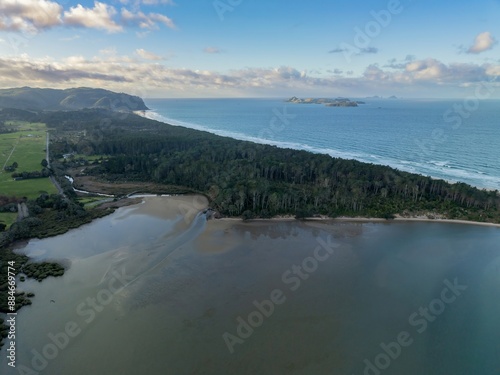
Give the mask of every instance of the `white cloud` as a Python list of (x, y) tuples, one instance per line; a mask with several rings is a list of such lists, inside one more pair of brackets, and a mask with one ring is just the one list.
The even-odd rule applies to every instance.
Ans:
[(173, 0), (121, 0), (119, 1), (123, 4), (132, 4), (137, 7), (141, 5), (156, 5), (160, 4), (171, 5), (176, 5)]
[(333, 54), (340, 53), (351, 54), (351, 52), (355, 54), (355, 55), (372, 54), (377, 54), (379, 51), (379, 49), (375, 47), (356, 48), (351, 51), (349, 48), (344, 48), (338, 47), (327, 52)]
[(79, 4), (74, 7), (71, 7), (69, 11), (64, 11), (64, 23), (71, 26), (84, 27), (90, 28), (103, 29), (111, 33), (123, 31), (123, 27), (119, 25), (112, 19), (116, 12), (115, 8), (106, 4), (96, 1), (94, 2), (94, 8), (85, 8)]
[(62, 7), (56, 2), (48, 0), (0, 0), (0, 30), (17, 31), (24, 31), (35, 32), (41, 29), (46, 29), (57, 25), (61, 23), (61, 17)]
[[(150, 13), (146, 14), (140, 11), (130, 11), (122, 8), (121, 18), (114, 7), (103, 2), (95, 1), (92, 8), (78, 4), (65, 10), (56, 2), (52, 0), (0, 0), (0, 30), (9, 31), (34, 33), (57, 26), (79, 27), (104, 30), (111, 33), (121, 32), (125, 26), (139, 27), (144, 30), (150, 30), (159, 29), (159, 24), (175, 30), (176, 26), (171, 18), (159, 13)], [(161, 4), (174, 4), (169, 0), (140, 0), (135, 6)]]
[(115, 56), (117, 55), (117, 51), (115, 47), (109, 47), (99, 50), (99, 53), (102, 55), (111, 56)]
[(175, 5), (171, 0), (123, 0), (122, 3), (131, 3), (135, 8), (134, 12), (122, 8), (121, 17), (113, 6), (101, 1), (95, 1), (92, 8), (78, 4), (65, 10), (61, 5), (52, 0), (0, 0), (0, 31), (26, 32), (34, 34), (40, 31), (57, 26), (72, 26), (104, 30), (110, 33), (122, 32), (124, 26), (136, 26), (144, 30), (157, 30), (161, 24), (172, 29), (176, 28), (174, 21), (165, 15), (157, 13), (150, 13), (146, 14), (137, 9), (142, 5), (168, 4)]
[(138, 0), (135, 2), (140, 4), (147, 5), (155, 5), (162, 4), (171, 5), (175, 5), (174, 1), (170, 0)]
[(163, 59), (162, 57), (151, 52), (149, 52), (143, 49), (136, 49), (135, 53), (140, 57), (143, 59), (148, 60), (158, 61)]
[(61, 38), (59, 40), (67, 42), (76, 40), (80, 38), (80, 35), (75, 35), (71, 37), (67, 37)]
[(497, 44), (497, 42), (490, 32), (484, 32), (477, 35), (473, 44), (467, 51), (467, 53), (476, 54), (492, 49), (495, 44)]
[(500, 79), (500, 65), (491, 65), (487, 67), (486, 72), (489, 76), (499, 77)]
[(204, 54), (205, 53), (212, 54), (218, 54), (222, 52), (219, 48), (215, 47), (207, 47), (203, 49)]
[(147, 15), (141, 12), (134, 13), (124, 8), (123, 8), (121, 12), (121, 16), (124, 23), (131, 26), (137, 26), (143, 29), (158, 29), (157, 23), (161, 23), (170, 28), (175, 29), (176, 27), (174, 23), (171, 19), (166, 16), (156, 13), (150, 13)]
[[(250, 68), (234, 70), (227, 72), (170, 68), (154, 60), (149, 61), (115, 54), (112, 50), (89, 59), (79, 56), (72, 56), (62, 60), (38, 59), (23, 55), (15, 58), (0, 58), (0, 87), (24, 86), (28, 82), (35, 86), (63, 88), (79, 86), (102, 87), (117, 91), (136, 93), (146, 97), (161, 96), (205, 96), (213, 95), (264, 96), (281, 95), (285, 96), (303, 93), (310, 95), (317, 95), (363, 96), (386, 93), (403, 95), (407, 92), (421, 92), (420, 96), (439, 96), (443, 93), (455, 95), (466, 95), (465, 89), (481, 82), (487, 82), (500, 87), (498, 83), (492, 82), (495, 77), (500, 77), (500, 64), (445, 64), (435, 59), (418, 60), (407, 62), (404, 68), (385, 70), (376, 65), (369, 65), (361, 76), (355, 76), (351, 72), (325, 77), (310, 76), (303, 71), (287, 66), (263, 68)], [(136, 49), (135, 54), (144, 58), (149, 56), (150, 52)]]
[(156, 13), (150, 13), (149, 16), (152, 20), (162, 23), (166, 26), (172, 29), (175, 29), (176, 27), (173, 21), (168, 17), (164, 15)]

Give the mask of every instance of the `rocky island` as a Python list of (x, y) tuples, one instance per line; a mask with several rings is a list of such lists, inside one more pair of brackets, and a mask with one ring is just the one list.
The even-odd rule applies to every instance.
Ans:
[(337, 98), (333, 99), (329, 98), (308, 98), (304, 99), (298, 98), (295, 96), (285, 101), (298, 104), (323, 104), (329, 107), (356, 107), (360, 104), (364, 104), (364, 102), (357, 101), (353, 101), (349, 99), (345, 98)]

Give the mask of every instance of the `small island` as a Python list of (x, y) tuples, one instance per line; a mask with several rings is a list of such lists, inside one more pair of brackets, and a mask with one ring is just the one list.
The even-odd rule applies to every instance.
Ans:
[(347, 98), (341, 98), (341, 97), (333, 99), (329, 98), (308, 98), (304, 99), (298, 98), (295, 96), (285, 101), (298, 104), (323, 104), (329, 107), (356, 107), (360, 104), (366, 104), (363, 102), (357, 101), (353, 101)]

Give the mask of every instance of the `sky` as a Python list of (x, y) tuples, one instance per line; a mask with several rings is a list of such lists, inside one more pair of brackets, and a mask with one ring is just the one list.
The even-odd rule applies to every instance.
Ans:
[(0, 0), (0, 87), (99, 87), (149, 98), (220, 97), (285, 97), (296, 96), (337, 97), (397, 96), (404, 98), (460, 98), (477, 97), (500, 98), (500, 0), (433, 0), (345, 1), (321, 0), (311, 2), (291, 0)]

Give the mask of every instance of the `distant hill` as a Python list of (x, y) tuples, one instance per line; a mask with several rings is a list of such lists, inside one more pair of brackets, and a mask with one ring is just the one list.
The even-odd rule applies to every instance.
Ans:
[(100, 108), (117, 111), (127, 111), (146, 110), (148, 109), (141, 98), (122, 93), (117, 93), (103, 89), (85, 88), (75, 88), (62, 90), (21, 87), (23, 88), (4, 89), (0, 89), (0, 108), (13, 108), (25, 110), (75, 110), (87, 108)]

